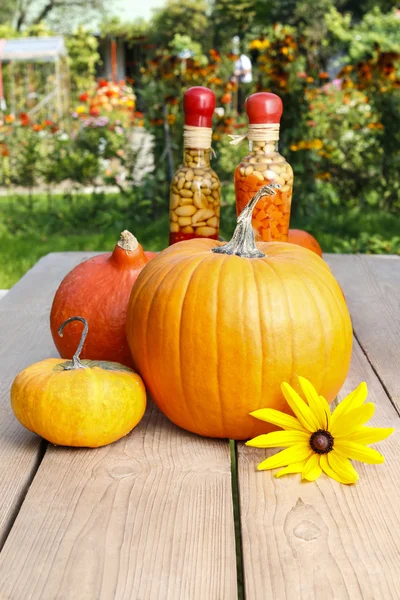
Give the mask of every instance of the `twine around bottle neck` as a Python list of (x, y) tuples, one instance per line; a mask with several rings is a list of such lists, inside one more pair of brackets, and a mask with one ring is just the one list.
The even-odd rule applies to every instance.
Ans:
[(279, 140), (279, 135), (280, 123), (272, 123), (270, 124), (248, 124), (248, 130), (245, 134), (239, 135), (229, 135), (229, 137), (233, 139), (230, 142), (231, 145), (236, 145), (246, 139), (250, 141), (259, 142), (270, 142)]
[(188, 148), (211, 149), (212, 139), (212, 129), (210, 128), (192, 126), (188, 125), (184, 125), (184, 147)]

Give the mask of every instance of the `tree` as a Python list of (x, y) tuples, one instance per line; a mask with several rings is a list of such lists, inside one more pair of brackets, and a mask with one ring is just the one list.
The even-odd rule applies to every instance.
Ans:
[(151, 22), (151, 28), (155, 42), (160, 45), (167, 46), (172, 40), (176, 34), (187, 35), (194, 41), (204, 44), (208, 37), (211, 38), (211, 26), (207, 12), (207, 6), (203, 0), (168, 0), (166, 6), (154, 12)]
[(18, 32), (42, 22), (46, 22), (54, 28), (60, 30), (67, 30), (72, 28), (78, 23), (87, 22), (87, 21), (105, 13), (106, 0), (2, 0), (1, 4), (0, 19), (0, 23), (9, 23), (13, 25)]

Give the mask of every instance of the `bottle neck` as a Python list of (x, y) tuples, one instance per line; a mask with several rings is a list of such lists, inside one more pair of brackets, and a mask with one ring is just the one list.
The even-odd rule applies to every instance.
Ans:
[(266, 154), (270, 154), (279, 153), (279, 140), (269, 141), (255, 141), (249, 140), (249, 147), (250, 151), (258, 152)]
[(184, 166), (194, 168), (210, 167), (210, 161), (211, 149), (185, 148), (184, 149)]

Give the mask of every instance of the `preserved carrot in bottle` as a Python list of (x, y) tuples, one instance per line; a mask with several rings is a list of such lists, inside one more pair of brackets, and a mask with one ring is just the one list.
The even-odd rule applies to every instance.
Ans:
[(249, 96), (246, 102), (246, 110), (249, 124), (247, 136), (239, 136), (230, 143), (236, 143), (247, 137), (249, 141), (249, 152), (241, 161), (235, 171), (234, 177), (237, 215), (241, 212), (255, 194), (259, 188), (272, 183), (277, 184), (276, 195), (266, 196), (259, 201), (254, 209), (252, 222), (256, 241), (287, 241), (288, 235), (293, 185), (293, 171), (290, 165), (278, 151), (279, 131), (279, 125), (282, 112), (282, 101), (276, 94), (261, 92)]
[(220, 185), (219, 178), (210, 166), (211, 143), (212, 137), (212, 117), (215, 107), (215, 94), (207, 88), (198, 86), (190, 88), (184, 95), (183, 104), (185, 114), (184, 137), (184, 165), (178, 169), (172, 181), (170, 195), (170, 230), (169, 241), (170, 245), (183, 240), (201, 237), (218, 239), (220, 216)]

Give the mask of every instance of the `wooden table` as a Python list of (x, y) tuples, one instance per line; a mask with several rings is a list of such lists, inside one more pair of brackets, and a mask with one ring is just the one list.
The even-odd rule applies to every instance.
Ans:
[(165, 600), (229, 600), (243, 597), (242, 580), (247, 600), (317, 600), (399, 599), (400, 595), (400, 443), (399, 433), (400, 385), (400, 257), (349, 256), (333, 255), (325, 257), (346, 293), (354, 324), (355, 340), (351, 371), (340, 397), (345, 395), (364, 379), (368, 384), (371, 399), (376, 405), (375, 425), (396, 427), (397, 432), (379, 446), (387, 461), (381, 466), (357, 465), (361, 480), (354, 486), (343, 486), (323, 476), (315, 483), (301, 483), (297, 475), (276, 480), (270, 472), (256, 472), (256, 465), (269, 452), (217, 440), (201, 438), (174, 427), (153, 405), (133, 433), (115, 444), (96, 450), (54, 447), (20, 427), (9, 407), (9, 385), (18, 371), (35, 361), (57, 355), (49, 331), (49, 308), (58, 283), (72, 267), (92, 254), (86, 253), (55, 253), (42, 258), (0, 302), (0, 541), (0, 600)]

